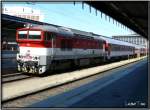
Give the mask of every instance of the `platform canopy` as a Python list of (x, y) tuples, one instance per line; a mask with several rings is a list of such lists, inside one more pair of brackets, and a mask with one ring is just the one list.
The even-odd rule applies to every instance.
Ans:
[(108, 15), (121, 23), (134, 31), (139, 34), (148, 39), (148, 1), (87, 1), (82, 3), (86, 3), (98, 10), (99, 10), (104, 13)]

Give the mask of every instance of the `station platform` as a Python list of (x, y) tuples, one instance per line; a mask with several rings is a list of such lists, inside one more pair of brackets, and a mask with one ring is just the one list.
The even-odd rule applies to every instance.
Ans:
[(147, 59), (145, 59), (130, 65), (121, 67), (114, 70), (109, 71), (107, 72), (112, 72), (116, 73), (106, 77), (104, 77), (82, 86), (58, 95), (50, 97), (44, 100), (31, 105), (28, 107), (61, 107), (82, 108), (87, 108), (85, 107), (91, 108), (89, 107), (96, 108), (101, 108), (105, 107), (112, 108), (116, 107), (127, 108), (147, 108), (148, 104), (148, 64)]

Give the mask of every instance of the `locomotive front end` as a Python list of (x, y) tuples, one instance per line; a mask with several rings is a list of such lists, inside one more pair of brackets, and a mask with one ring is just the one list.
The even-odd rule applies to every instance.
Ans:
[(18, 71), (21, 71), (31, 73), (39, 73), (39, 69), (40, 65), (39, 66), (40, 58), (39, 56), (32, 56), (29, 54), (24, 55), (18, 54), (17, 55), (18, 69)]
[[(18, 71), (30, 73), (39, 74), (43, 74), (48, 68), (48, 52), (49, 52), (47, 48), (45, 48), (45, 45), (43, 39), (43, 32), (41, 30), (35, 29), (29, 29), (25, 28), (27, 29), (22, 29), (17, 31), (17, 37), (16, 35), (17, 42), (19, 46), (19, 53), (17, 55)], [(50, 61), (49, 62), (50, 64)]]

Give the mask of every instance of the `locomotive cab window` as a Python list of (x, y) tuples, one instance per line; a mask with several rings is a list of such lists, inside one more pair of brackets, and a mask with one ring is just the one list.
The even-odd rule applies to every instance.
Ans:
[(27, 31), (19, 31), (18, 34), (18, 38), (21, 39), (27, 39)]
[(37, 40), (41, 39), (41, 31), (29, 31), (29, 36), (28, 37), (29, 39), (33, 39)]
[(55, 38), (56, 35), (53, 33), (45, 32), (44, 35), (45, 35), (44, 39), (48, 41), (49, 41)]

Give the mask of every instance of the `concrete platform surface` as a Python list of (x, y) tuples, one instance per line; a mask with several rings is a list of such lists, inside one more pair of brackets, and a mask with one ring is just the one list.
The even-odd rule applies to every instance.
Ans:
[(147, 107), (148, 89), (147, 82), (148, 76), (148, 70), (147, 61), (146, 59), (139, 62), (138, 62), (131, 66), (125, 68), (121, 67), (122, 69), (118, 71), (116, 68), (116, 71), (112, 75), (105, 77), (102, 78), (92, 82), (92, 83), (87, 84), (73, 90), (48, 98), (47, 99), (31, 105), (31, 106), (28, 107), (76, 107), (80, 108), (85, 107), (95, 107), (99, 108), (104, 107), (125, 107), (130, 108), (134, 107), (145, 108)]
[(74, 72), (69, 72), (60, 74), (52, 75), (45, 77), (34, 77), (29, 79), (17, 81), (16, 82), (6, 83), (2, 84), (2, 101), (4, 101), (21, 96), (32, 93), (42, 90), (52, 87), (69, 82), (86, 77), (92, 75), (114, 68), (133, 62), (143, 59), (141, 58), (135, 58), (137, 59), (132, 59), (118, 62), (106, 65), (94, 67), (86, 69), (73, 71)]

